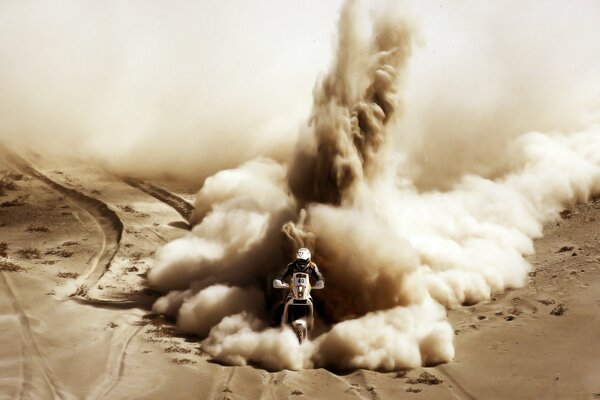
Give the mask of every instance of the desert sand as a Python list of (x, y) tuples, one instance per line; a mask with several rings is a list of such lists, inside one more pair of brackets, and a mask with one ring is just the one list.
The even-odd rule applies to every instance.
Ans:
[(0, 343), (0, 397), (30, 399), (282, 399), (286, 398), (337, 399), (416, 399), (420, 398), (455, 399), (585, 399), (600, 398), (600, 348), (597, 343), (600, 328), (600, 251), (600, 199), (561, 212), (561, 218), (546, 226), (544, 238), (535, 242), (536, 254), (529, 259), (533, 266), (528, 286), (496, 295), (491, 301), (448, 311), (455, 333), (456, 357), (452, 362), (434, 367), (383, 373), (364, 370), (346, 371), (311, 370), (271, 372), (254, 366), (236, 367), (218, 364), (202, 351), (199, 338), (179, 335), (170, 322), (149, 312), (157, 294), (146, 287), (145, 278), (155, 250), (164, 243), (185, 234), (193, 189), (165, 181), (153, 182), (137, 178), (115, 176), (96, 166), (74, 159), (7, 153), (1, 158), (2, 188), (0, 200), (0, 327), (3, 339)]

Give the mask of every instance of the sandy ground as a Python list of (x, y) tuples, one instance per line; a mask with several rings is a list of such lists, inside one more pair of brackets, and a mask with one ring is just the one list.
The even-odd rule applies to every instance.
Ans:
[(161, 244), (185, 234), (192, 192), (163, 180), (160, 184), (116, 177), (100, 169), (72, 160), (28, 155), (24, 157), (0, 156), (0, 333), (0, 399), (164, 399), (395, 399), (600, 399), (600, 251), (600, 201), (593, 201), (563, 212), (561, 219), (546, 226), (545, 237), (536, 242), (536, 255), (530, 258), (533, 267), (529, 286), (496, 296), (491, 301), (449, 312), (456, 334), (456, 359), (451, 363), (431, 368), (385, 373), (359, 370), (342, 373), (323, 370), (269, 372), (255, 367), (230, 367), (217, 364), (202, 352), (196, 338), (178, 336), (170, 324), (148, 312), (156, 294), (144, 287), (144, 275), (150, 265), (152, 254)]

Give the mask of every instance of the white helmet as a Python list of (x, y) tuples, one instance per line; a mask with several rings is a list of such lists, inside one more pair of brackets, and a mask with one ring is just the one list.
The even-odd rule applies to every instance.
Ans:
[(308, 266), (311, 260), (311, 255), (310, 251), (306, 248), (300, 248), (297, 252), (296, 256), (297, 260), (296, 260), (298, 264), (304, 267)]

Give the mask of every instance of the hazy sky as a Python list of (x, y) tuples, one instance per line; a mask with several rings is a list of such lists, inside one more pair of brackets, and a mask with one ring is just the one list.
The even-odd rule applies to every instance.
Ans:
[[(0, 3), (0, 135), (11, 143), (25, 142), (48, 147), (73, 148), (133, 170), (145, 158), (152, 158), (154, 172), (208, 169), (203, 160), (210, 157), (210, 174), (217, 167), (231, 166), (260, 154), (283, 157), (291, 152), (297, 133), (310, 112), (314, 82), (330, 65), (341, 1), (146, 1), (5, 0)], [(404, 3), (419, 32), (420, 42), (409, 61), (406, 85), (402, 90), (406, 110), (396, 135), (399, 144), (410, 156), (430, 160), (437, 156), (432, 135), (438, 139), (438, 148), (465, 147), (465, 141), (474, 143), (474, 149), (485, 147), (479, 138), (511, 136), (493, 129), (497, 118), (514, 121), (511, 131), (561, 128), (600, 107), (600, 45), (600, 2), (583, 0), (575, 3), (556, 1), (396, 1)], [(231, 145), (244, 140), (243, 148)], [(439, 135), (440, 126), (448, 131)]]
[[(0, 102), (1, 134), (13, 141), (40, 136), (52, 145), (63, 139), (92, 142), (94, 147), (107, 148), (116, 153), (148, 141), (174, 135), (193, 145), (211, 148), (244, 135), (262, 132), (276, 148), (282, 136), (294, 134), (310, 109), (312, 88), (318, 73), (326, 70), (330, 60), (340, 1), (311, 1), (296, 2), (268, 1), (257, 2), (231, 1), (208, 2), (196, 1), (165, 2), (161, 1), (4, 1), (0, 3)], [(249, 140), (247, 144), (249, 154), (270, 146)], [(117, 149), (111, 141), (117, 135), (121, 144)]]

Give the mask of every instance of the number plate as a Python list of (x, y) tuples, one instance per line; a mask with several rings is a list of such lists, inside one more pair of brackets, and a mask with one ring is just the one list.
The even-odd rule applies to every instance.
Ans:
[(306, 286), (308, 282), (308, 278), (307, 275), (303, 274), (299, 275), (294, 276), (294, 280), (295, 286)]

